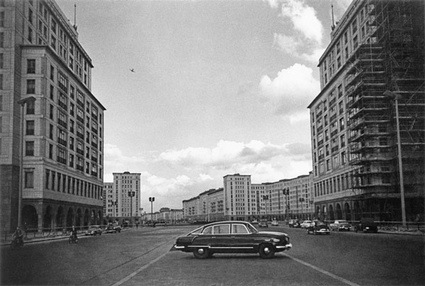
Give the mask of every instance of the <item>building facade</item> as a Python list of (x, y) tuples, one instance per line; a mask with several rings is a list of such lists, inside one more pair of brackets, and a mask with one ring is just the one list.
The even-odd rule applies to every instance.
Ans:
[(309, 175), (304, 175), (291, 179), (285, 179), (271, 183), (251, 184), (251, 176), (236, 174), (223, 176), (224, 188), (207, 190), (196, 197), (183, 201), (183, 216), (185, 220), (192, 221), (200, 221), (204, 222), (226, 220), (241, 220), (250, 221), (256, 219), (266, 219), (270, 220), (275, 219), (282, 220), (292, 218), (306, 219), (315, 217), (314, 210), (314, 201), (312, 183), (313, 176), (311, 172)]
[(79, 42), (77, 28), (71, 25), (54, 0), (23, 1), (0, 1), (0, 167), (1, 217), (2, 231), (10, 231), (20, 223), (28, 229), (47, 229), (69, 227), (73, 225), (82, 226), (100, 222), (102, 218), (103, 157), (104, 131), (103, 113), (105, 109), (91, 92), (91, 77), (92, 61)]
[[(406, 212), (411, 220), (424, 212), (425, 113), (424, 78), (424, 2), (415, 0), (395, 1), (371, 0), (354, 0), (337, 25), (332, 27), (331, 42), (319, 60), (321, 92), (310, 104), (311, 138), (313, 165), (313, 179), (316, 214), (329, 220), (338, 219), (357, 220), (363, 217), (371, 217), (377, 220), (401, 220), (401, 187), (400, 178), (404, 177)], [(398, 100), (391, 99), (387, 95), (397, 95)], [(400, 130), (400, 143), (397, 137), (397, 126)], [(402, 157), (402, 169), (399, 164), (398, 157)], [(398, 145), (401, 149), (401, 156), (398, 150)]]
[(108, 220), (112, 220), (113, 219), (121, 222), (125, 220), (132, 222), (139, 220), (140, 216), (141, 188), (141, 173), (136, 173), (125, 172), (121, 173), (113, 173), (113, 183), (104, 183), (104, 192), (108, 198), (105, 202), (105, 214)]
[(211, 189), (202, 193), (195, 197), (187, 200), (183, 200), (183, 212), (182, 214), (184, 219), (191, 222), (204, 222), (217, 221), (224, 220), (224, 196), (223, 187), (218, 189)]

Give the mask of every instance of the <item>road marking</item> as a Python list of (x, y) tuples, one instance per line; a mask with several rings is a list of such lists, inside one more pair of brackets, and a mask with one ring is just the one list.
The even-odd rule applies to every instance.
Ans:
[(137, 270), (130, 274), (126, 277), (122, 279), (116, 283), (111, 286), (117, 286), (121, 285), (129, 280), (148, 267), (154, 263), (161, 259), (169, 253), (167, 252), (163, 254), (151, 261), (147, 264), (143, 266)]
[(329, 272), (313, 265), (303, 261), (285, 253), (285, 255), (295, 261), (311, 268), (322, 273), (323, 274), (327, 275), (339, 281), (351, 286), (360, 286), (360, 285), (355, 283), (336, 275)]

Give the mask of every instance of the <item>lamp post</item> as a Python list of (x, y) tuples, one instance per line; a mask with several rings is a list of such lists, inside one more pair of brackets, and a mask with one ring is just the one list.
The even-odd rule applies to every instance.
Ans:
[(406, 215), (405, 204), (404, 183), (403, 170), (402, 161), (401, 144), (400, 129), (399, 116), (398, 105), (398, 101), (401, 97), (401, 95), (388, 90), (383, 93), (386, 97), (387, 97), (395, 101), (396, 120), (397, 139), (398, 153), (399, 173), (400, 189), (401, 203), (401, 207), (402, 223), (403, 227), (406, 227)]
[(153, 202), (155, 201), (155, 197), (149, 197), (149, 201), (151, 204), (151, 220), (153, 223)]
[(17, 103), (21, 105), (21, 129), (20, 133), (21, 137), (20, 156), (20, 173), (19, 180), (18, 201), (18, 226), (21, 227), (22, 213), (22, 199), (24, 174), (23, 167), (23, 160), (25, 144), (24, 135), (25, 124), (24, 115), (24, 109), (26, 104), (35, 102), (35, 97), (31, 96), (27, 97), (19, 100), (18, 101)]
[(130, 216), (131, 226), (133, 226), (133, 222), (132, 217), (133, 217), (132, 208), (132, 197), (136, 196), (135, 195), (135, 192), (133, 191), (128, 191), (128, 196), (129, 196), (131, 200), (130, 207)]

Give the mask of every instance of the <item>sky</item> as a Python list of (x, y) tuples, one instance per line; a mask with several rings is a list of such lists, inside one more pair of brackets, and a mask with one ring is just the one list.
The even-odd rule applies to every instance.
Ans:
[(336, 22), (341, 17), (352, 0), (231, 0), (223, 1), (201, 0), (197, 1), (87, 0), (55, 0), (73, 25), (76, 3), (76, 21), (80, 42), (92, 60), (92, 93), (106, 108), (104, 119), (104, 182), (113, 182), (112, 173), (132, 172), (141, 174), (141, 208), (150, 213), (149, 197), (155, 196), (154, 212), (163, 207), (182, 208), (182, 201), (194, 197), (207, 190), (223, 188), (223, 176), (238, 173), (251, 176), (251, 183), (274, 182), (306, 175), (312, 170), (309, 113), (308, 106), (320, 91), (318, 61), (329, 42), (332, 21), (331, 4)]

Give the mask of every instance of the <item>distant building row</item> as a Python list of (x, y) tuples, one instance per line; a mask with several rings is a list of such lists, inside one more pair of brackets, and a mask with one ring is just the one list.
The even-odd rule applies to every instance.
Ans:
[(190, 221), (243, 220), (249, 220), (265, 218), (271, 219), (272, 218), (282, 219), (295, 217), (300, 218), (311, 218), (317, 215), (314, 212), (314, 203), (312, 190), (312, 173), (292, 179), (285, 179), (271, 183), (251, 184), (251, 176), (236, 174), (223, 176), (223, 188), (209, 190), (204, 192), (193, 198), (183, 201), (183, 218)]

